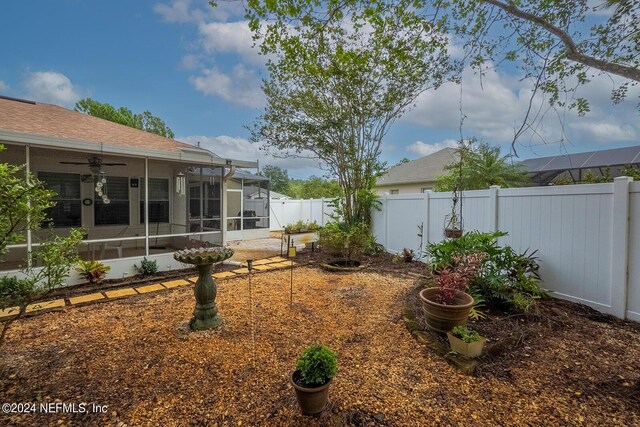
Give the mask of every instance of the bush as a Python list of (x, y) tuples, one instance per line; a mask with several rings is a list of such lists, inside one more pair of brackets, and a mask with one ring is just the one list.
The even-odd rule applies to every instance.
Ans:
[(78, 266), (75, 270), (81, 274), (89, 283), (93, 285), (101, 283), (104, 279), (107, 271), (108, 271), (112, 268), (98, 261), (92, 260), (88, 261), (84, 261), (80, 260), (78, 263)]
[(320, 241), (322, 248), (328, 250), (331, 254), (342, 257), (347, 261), (356, 261), (360, 259), (363, 254), (370, 254), (381, 251), (381, 246), (375, 241), (375, 237), (372, 234), (368, 225), (362, 222), (351, 224), (344, 222), (329, 222), (320, 231)]
[(284, 229), (285, 233), (289, 234), (305, 232), (314, 232), (319, 230), (320, 228), (316, 221), (308, 222), (301, 220), (287, 225)]
[(4, 277), (0, 277), (0, 309), (4, 309), (14, 305), (21, 306), (25, 305), (32, 300), (37, 293), (37, 291), (34, 287), (35, 284), (29, 279), (19, 279), (14, 276), (10, 277), (6, 276)]
[(151, 261), (144, 257), (140, 264), (140, 267), (134, 264), (134, 268), (138, 273), (144, 277), (153, 275), (158, 272), (158, 266), (156, 260)]
[(535, 252), (530, 253), (526, 251), (520, 254), (508, 246), (499, 246), (496, 239), (508, 234), (503, 232), (485, 233), (474, 231), (463, 235), (458, 239), (445, 240), (441, 242), (428, 244), (426, 248), (427, 255), (430, 259), (428, 264), (435, 272), (441, 272), (455, 267), (457, 257), (480, 253), (485, 254), (475, 278), (470, 280), (467, 292), (471, 294), (475, 300), (493, 308), (529, 310), (537, 299), (548, 294), (540, 286), (539, 265), (535, 256)]
[(330, 379), (334, 377), (337, 371), (337, 356), (332, 350), (325, 346), (321, 345), (315, 345), (305, 349), (296, 364), (296, 369), (300, 374), (302, 380), (308, 387), (317, 387), (326, 384)]

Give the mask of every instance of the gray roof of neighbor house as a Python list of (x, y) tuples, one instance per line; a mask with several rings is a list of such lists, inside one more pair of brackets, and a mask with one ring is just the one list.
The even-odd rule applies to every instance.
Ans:
[(533, 177), (534, 181), (540, 183), (550, 181), (558, 175), (565, 171), (574, 171), (612, 167), (620, 167), (630, 165), (640, 165), (640, 145), (635, 146), (595, 151), (562, 155), (528, 159), (520, 162)]
[(24, 143), (36, 146), (136, 156), (184, 161), (204, 162), (212, 164), (231, 164), (243, 167), (256, 167), (258, 163), (248, 161), (224, 159), (209, 151), (195, 146), (75, 111), (54, 105), (3, 96), (0, 96), (0, 141)]
[(400, 184), (410, 183), (429, 182), (435, 181), (438, 176), (444, 174), (444, 168), (445, 166), (458, 160), (456, 149), (452, 148), (446, 148), (431, 154), (417, 159), (391, 168), (387, 173), (378, 179), (376, 185), (378, 186)]

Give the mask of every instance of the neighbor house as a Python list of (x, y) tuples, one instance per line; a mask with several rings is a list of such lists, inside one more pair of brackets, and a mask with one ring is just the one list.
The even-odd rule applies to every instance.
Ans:
[[(237, 168), (257, 168), (257, 162), (241, 159), (222, 158), (208, 150), (53, 105), (0, 96), (0, 143), (7, 148), (0, 153), (0, 161), (23, 165), (56, 193), (56, 205), (49, 213), (54, 230), (64, 232), (72, 227), (82, 227), (86, 232), (86, 239), (80, 250), (81, 257), (106, 260), (112, 267), (111, 277), (133, 274), (132, 266), (144, 256), (157, 261), (161, 270), (181, 267), (172, 257), (174, 250), (205, 245), (224, 245), (229, 240), (260, 238), (269, 236), (269, 179), (244, 172)], [(0, 261), (0, 270), (16, 269), (31, 248), (37, 246), (44, 230), (26, 234), (24, 244), (12, 246)], [(255, 193), (267, 194), (267, 198), (254, 198)]]
[(419, 193), (432, 190), (436, 182), (437, 177), (446, 173), (445, 168), (446, 165), (456, 162), (458, 158), (455, 148), (446, 148), (431, 154), (409, 162), (392, 167), (382, 177), (378, 178), (375, 189), (376, 193), (380, 195), (394, 194)]

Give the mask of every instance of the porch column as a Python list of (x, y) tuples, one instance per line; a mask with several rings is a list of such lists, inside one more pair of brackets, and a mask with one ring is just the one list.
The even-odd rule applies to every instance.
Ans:
[[(29, 214), (27, 217), (27, 224), (29, 224), (27, 228), (27, 262), (28, 268), (32, 268), (32, 231), (30, 225), (31, 219)], [(30, 184), (30, 146), (25, 144), (25, 180), (28, 188)], [(30, 197), (27, 201), (27, 205), (30, 209), (31, 205)]]
[(144, 211), (145, 233), (145, 256), (149, 256), (149, 181), (148, 177), (149, 173), (148, 166), (148, 157), (145, 157), (144, 186)]
[(226, 207), (227, 201), (227, 180), (225, 179), (226, 173), (226, 167), (222, 166), (221, 185), (221, 222), (222, 244), (225, 247), (227, 243), (227, 211)]

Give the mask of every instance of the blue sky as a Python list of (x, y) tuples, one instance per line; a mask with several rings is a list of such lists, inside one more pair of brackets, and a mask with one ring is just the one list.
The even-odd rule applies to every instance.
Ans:
[[(160, 117), (173, 129), (178, 139), (193, 143), (197, 141), (220, 155), (237, 158), (260, 159), (261, 164), (274, 164), (287, 168), (290, 176), (299, 178), (322, 173), (313, 162), (295, 159), (277, 159), (269, 156), (247, 141), (248, 132), (245, 128), (260, 112), (264, 102), (260, 87), (260, 78), (265, 76), (261, 58), (254, 49), (238, 2), (220, 2), (221, 7), (214, 9), (201, 0), (146, 1), (142, 0), (33, 0), (3, 2), (0, 6), (0, 94), (56, 104), (71, 108), (78, 99), (88, 97), (117, 106), (125, 106), (136, 112), (147, 110)], [(592, 113), (583, 118), (569, 112), (563, 126), (569, 141), (562, 141), (559, 121), (549, 119), (541, 122), (538, 131), (545, 135), (545, 142), (524, 140), (518, 151), (522, 158), (636, 145), (640, 134), (637, 109), (638, 90), (631, 91), (631, 99), (612, 107), (609, 97), (612, 82), (606, 77), (594, 79), (581, 93), (591, 99)], [(503, 147), (505, 152), (528, 99), (528, 85), (506, 71), (488, 73), (481, 86), (477, 76), (468, 71), (463, 78), (463, 109), (466, 116), (463, 133)], [(413, 159), (452, 144), (459, 136), (459, 111), (460, 87), (452, 84), (433, 92), (427, 92), (418, 99), (416, 107), (394, 125), (383, 143), (383, 159), (392, 164), (404, 157)]]

